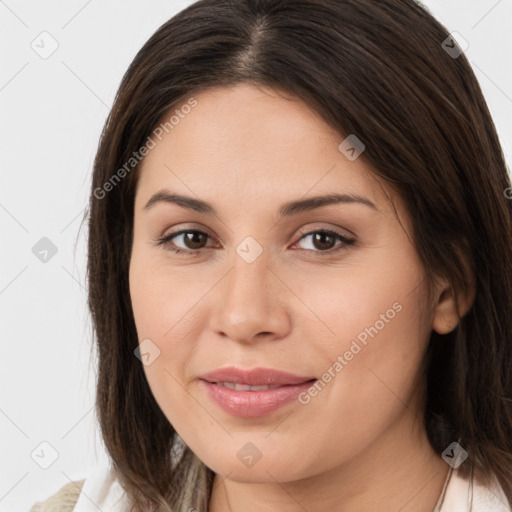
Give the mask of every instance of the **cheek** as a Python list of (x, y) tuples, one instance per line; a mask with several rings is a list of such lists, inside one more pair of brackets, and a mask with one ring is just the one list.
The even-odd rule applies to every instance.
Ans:
[(203, 325), (198, 315), (197, 303), (209, 289), (203, 282), (190, 280), (190, 273), (175, 268), (171, 274), (169, 265), (153, 261), (141, 251), (135, 250), (132, 254), (129, 279), (131, 301), (138, 338), (142, 353), (150, 353), (149, 359), (143, 367), (151, 391), (162, 411), (179, 433), (181, 422), (186, 418), (194, 402), (190, 394), (185, 390), (184, 385), (188, 377), (189, 362), (193, 356)]
[(193, 316), (198, 311), (197, 304), (211, 288), (216, 280), (213, 276), (210, 283), (202, 279), (194, 279), (190, 267), (174, 267), (163, 257), (156, 258), (148, 250), (140, 249), (133, 252), (131, 260), (129, 281), (131, 301), (136, 325), (139, 337), (152, 338), (158, 343), (165, 339), (171, 342), (175, 331), (183, 333), (185, 324), (187, 329), (193, 329), (195, 325), (191, 323), (190, 318), (198, 319)]
[[(301, 272), (297, 270), (281, 269), (279, 273), (285, 282), (289, 283), (298, 300), (292, 296), (287, 304), (289, 313), (294, 319), (293, 324), (308, 332), (298, 337), (308, 340), (325, 364), (335, 361), (338, 355), (346, 354), (349, 361), (358, 360), (362, 363), (379, 365), (390, 360), (406, 360), (415, 352), (421, 351), (421, 341), (428, 332), (428, 306), (425, 298), (424, 271), (414, 251), (399, 251), (391, 247), (387, 254), (382, 252), (372, 259), (325, 268), (317, 272)], [(387, 358), (383, 358), (382, 351), (389, 352)]]
[(326, 429), (325, 417), (319, 411), (328, 411), (338, 419), (333, 424), (343, 432), (358, 435), (363, 431), (377, 431), (404, 407), (403, 403), (410, 399), (430, 334), (428, 305), (426, 300), (423, 271), (413, 252), (398, 259), (395, 255), (387, 264), (368, 265), (363, 268), (344, 268), (336, 275), (302, 279), (299, 296), (306, 298), (307, 305), (317, 316), (305, 312), (296, 325), (304, 325), (314, 346), (317, 374), (320, 380), (302, 401), (320, 414), (310, 414), (315, 429)]
[(334, 421), (325, 428), (319, 416), (312, 414), (310, 416), (318, 429), (327, 428), (329, 437), (336, 445), (345, 447), (347, 457), (353, 455), (353, 450), (369, 444), (399, 418), (407, 415), (421, 417), (421, 412), (417, 408), (416, 395), (420, 366), (423, 359), (427, 335), (422, 340), (418, 334), (417, 324), (414, 319), (414, 305), (410, 302), (403, 300), (399, 303), (403, 308), (387, 323), (380, 319), (369, 323), (348, 340), (344, 339), (342, 349), (333, 352), (339, 364), (333, 370), (339, 370), (331, 383), (314, 398), (319, 403), (315, 405), (318, 411), (328, 411)]

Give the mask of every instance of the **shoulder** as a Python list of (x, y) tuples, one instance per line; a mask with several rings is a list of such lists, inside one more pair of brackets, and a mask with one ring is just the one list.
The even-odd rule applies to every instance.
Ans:
[(445, 512), (510, 512), (510, 506), (504, 492), (496, 478), (493, 475), (491, 485), (485, 485), (473, 476), (472, 483), (469, 477), (462, 476), (458, 470), (454, 470), (449, 482), (441, 511)]
[(86, 479), (69, 482), (44, 501), (35, 503), (29, 512), (90, 512), (92, 503), (95, 510), (100, 510), (112, 512), (124, 512), (129, 509), (131, 505), (112, 468), (109, 461), (103, 461), (90, 468)]
[(71, 512), (73, 510), (82, 490), (85, 480), (72, 481), (63, 486), (55, 493), (42, 502), (36, 502), (31, 508), (29, 512)]
[(485, 485), (474, 479), (473, 500), (473, 504), (475, 512), (485, 512), (489, 511), (494, 512), (509, 512), (511, 509), (507, 498), (497, 478), (493, 474), (492, 480), (490, 485)]

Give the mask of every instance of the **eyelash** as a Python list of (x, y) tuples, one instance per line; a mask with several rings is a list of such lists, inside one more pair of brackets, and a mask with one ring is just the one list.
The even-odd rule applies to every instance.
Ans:
[[(322, 233), (332, 235), (338, 238), (342, 243), (330, 249), (323, 251), (308, 249), (304, 249), (306, 252), (318, 254), (323, 256), (332, 254), (355, 244), (357, 240), (349, 238), (334, 230), (323, 229), (319, 229), (302, 234), (297, 243), (308, 236), (318, 233)], [(193, 229), (186, 229), (159, 238), (155, 241), (157, 246), (162, 245), (169, 244), (173, 238), (185, 233), (200, 233), (209, 236), (208, 234), (202, 231)], [(202, 249), (192, 250), (177, 248), (169, 245), (168, 249), (178, 254), (182, 254), (186, 256), (198, 256)]]

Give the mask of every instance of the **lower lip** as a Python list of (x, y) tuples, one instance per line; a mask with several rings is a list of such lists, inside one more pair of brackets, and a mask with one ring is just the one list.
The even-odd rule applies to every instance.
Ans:
[(299, 394), (307, 390), (314, 384), (315, 380), (311, 380), (301, 384), (293, 385), (288, 385), (272, 389), (256, 391), (238, 391), (200, 379), (201, 385), (205, 387), (211, 399), (222, 409), (226, 412), (234, 416), (248, 418), (262, 417), (271, 413), (291, 402), (295, 400)]

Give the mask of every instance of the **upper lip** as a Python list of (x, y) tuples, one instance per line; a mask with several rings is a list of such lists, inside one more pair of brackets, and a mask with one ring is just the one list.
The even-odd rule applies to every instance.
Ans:
[(307, 376), (301, 376), (278, 370), (269, 368), (253, 368), (247, 369), (232, 367), (225, 367), (203, 374), (198, 378), (211, 382), (229, 382), (254, 386), (265, 385), (291, 385), (303, 383), (315, 379), (315, 377)]

